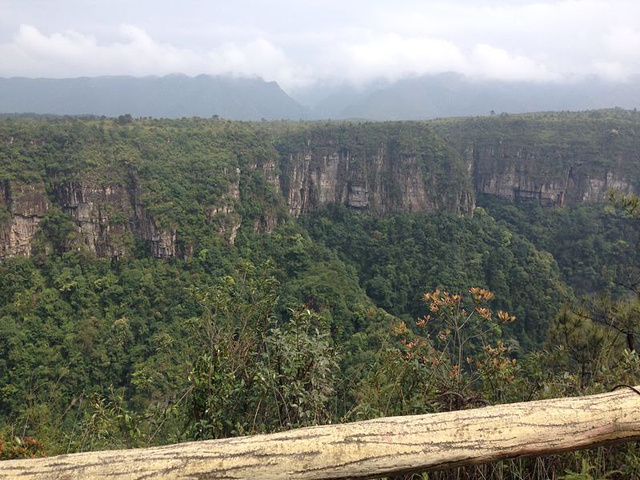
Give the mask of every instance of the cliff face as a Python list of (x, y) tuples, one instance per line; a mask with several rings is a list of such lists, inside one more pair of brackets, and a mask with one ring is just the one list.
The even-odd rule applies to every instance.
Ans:
[(429, 175), (422, 167), (420, 160), (417, 156), (407, 156), (398, 161), (392, 161), (386, 153), (383, 147), (378, 152), (364, 159), (354, 158), (348, 150), (306, 151), (292, 156), (288, 159), (289, 169), (280, 180), (280, 188), (292, 215), (299, 216), (306, 214), (319, 206), (331, 203), (342, 204), (354, 209), (382, 215), (394, 212), (409, 212), (445, 210), (451, 210), (457, 213), (470, 213), (473, 208), (473, 197), (469, 191), (455, 192), (454, 198), (444, 195), (430, 180)]
[(606, 201), (608, 190), (613, 189), (626, 194), (635, 192), (635, 181), (618, 166), (632, 163), (638, 160), (630, 158), (616, 158), (604, 165), (594, 152), (582, 154), (574, 150), (556, 148), (544, 151), (534, 145), (527, 147), (516, 145), (505, 145), (499, 143), (495, 145), (483, 145), (467, 150), (467, 154), (472, 157), (474, 189), (476, 193), (495, 195), (516, 202), (530, 202), (560, 206), (584, 202), (590, 203)]
[(31, 251), (32, 240), (36, 233), (40, 222), (49, 207), (49, 202), (46, 195), (44, 184), (27, 184), (20, 182), (6, 182), (0, 183), (0, 234), (0, 258), (22, 255), (30, 255)]
[[(130, 255), (134, 244), (134, 236), (142, 239), (151, 255), (157, 258), (170, 258), (181, 254), (188, 256), (193, 253), (193, 246), (188, 244), (179, 245), (178, 227), (162, 227), (142, 201), (145, 189), (135, 174), (130, 174), (128, 179), (118, 182), (101, 183), (89, 179), (72, 181), (51, 179), (47, 186), (44, 182), (29, 184), (14, 181), (0, 182), (0, 259), (19, 255), (30, 256), (40, 225), (54, 205), (72, 219), (83, 247), (100, 257), (120, 258)], [(236, 168), (225, 194), (212, 204), (203, 205), (206, 223), (231, 246), (244, 220), (237, 210), (237, 205), (241, 200), (240, 183), (242, 172)], [(253, 227), (255, 231), (271, 232), (279, 222), (278, 218), (265, 213), (254, 221)]]
[(45, 217), (52, 205), (56, 205), (73, 219), (80, 237), (85, 248), (101, 257), (121, 257), (128, 254), (131, 246), (130, 233), (136, 234), (148, 242), (152, 255), (159, 258), (168, 258), (176, 255), (176, 230), (159, 229), (139, 201), (139, 187), (135, 185), (112, 184), (102, 185), (89, 182), (53, 182), (51, 184), (51, 193), (47, 195), (44, 183), (26, 184), (19, 182), (5, 182), (0, 189), (0, 207), (4, 207), (8, 213), (0, 223), (0, 258), (4, 258), (19, 255), (31, 256), (33, 243), (40, 223)]
[(401, 123), (250, 126), (221, 122), (159, 126), (142, 122), (134, 127), (59, 126), (59, 133), (40, 140), (45, 133), (28, 124), (24, 132), (4, 124), (0, 135), (0, 186), (0, 258), (31, 254), (44, 220), (61, 211), (71, 223), (76, 239), (72, 248), (85, 248), (101, 257), (123, 257), (131, 254), (138, 238), (153, 257), (191, 256), (199, 244), (214, 235), (233, 245), (242, 225), (258, 232), (271, 232), (282, 220), (286, 210), (295, 217), (305, 215), (326, 204), (342, 204), (351, 209), (376, 215), (404, 212), (446, 211), (459, 215), (472, 214), (477, 194), (496, 195), (515, 202), (533, 202), (550, 205), (605, 201), (609, 189), (637, 194), (640, 163), (640, 121), (633, 119), (615, 129), (588, 121), (572, 127), (520, 119), (480, 119), (436, 124)]
[(70, 182), (58, 182), (52, 184), (52, 198), (61, 208), (63, 212), (69, 214), (74, 220), (83, 243), (89, 250), (102, 257), (123, 257), (126, 253), (126, 248), (123, 241), (117, 242), (126, 232), (126, 225), (131, 212), (131, 200), (128, 191), (121, 185), (114, 184), (108, 185), (93, 185), (78, 181)]
[(564, 205), (585, 202), (606, 202), (608, 190), (614, 189), (626, 194), (640, 192), (640, 114), (615, 108), (611, 110), (576, 113), (563, 112), (516, 116), (508, 115), (434, 122), (434, 129), (450, 143), (473, 168), (474, 191), (479, 194), (496, 195), (515, 202), (538, 202), (544, 205)]
[[(428, 129), (422, 127), (422, 133), (429, 141), (418, 144), (410, 145), (398, 137), (397, 126), (390, 126), (390, 133), (374, 130), (370, 132), (358, 127), (341, 136), (332, 131), (326, 132), (322, 135), (310, 135), (303, 144), (293, 151), (284, 151), (281, 156), (280, 173), (277, 184), (292, 215), (297, 216), (305, 215), (319, 206), (331, 203), (344, 205), (355, 210), (381, 215), (397, 212), (429, 212), (443, 210), (466, 215), (473, 211), (474, 201), (469, 173), (469, 165), (464, 163), (455, 151), (441, 148)], [(434, 145), (426, 145), (433, 139)]]
[(236, 205), (241, 199), (239, 182), (240, 182), (241, 169), (237, 168), (233, 177), (230, 182), (226, 192), (216, 204), (207, 208), (207, 220), (209, 224), (215, 224), (217, 227), (217, 231), (229, 244), (233, 245), (237, 234), (242, 224), (242, 218), (236, 210)]

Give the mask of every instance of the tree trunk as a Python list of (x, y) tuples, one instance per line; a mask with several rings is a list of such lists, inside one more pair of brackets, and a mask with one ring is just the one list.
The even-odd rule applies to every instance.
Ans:
[(477, 409), (428, 415), (384, 418), (354, 423), (303, 428), (275, 434), (188, 443), (144, 449), (82, 453), (30, 460), (13, 460), (0, 463), (0, 478), (42, 479), (135, 478), (266, 479), (315, 479), (366, 478), (484, 463), (507, 458), (558, 453), (602, 444), (640, 439), (640, 396), (628, 387), (605, 394), (494, 406)]
[(626, 335), (627, 342), (628, 348), (630, 352), (634, 352), (635, 350), (635, 340), (634, 333), (632, 332), (627, 332)]

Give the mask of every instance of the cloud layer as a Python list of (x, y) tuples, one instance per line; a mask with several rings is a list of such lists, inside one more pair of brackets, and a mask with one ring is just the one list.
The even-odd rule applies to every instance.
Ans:
[(108, 75), (161, 75), (178, 72), (193, 75), (202, 73), (260, 77), (277, 81), (287, 89), (297, 89), (318, 80), (360, 83), (379, 78), (394, 80), (405, 76), (454, 71), (475, 77), (507, 80), (564, 81), (593, 76), (620, 82), (640, 73), (640, 2), (627, 0), (553, 0), (436, 1), (398, 0), (394, 2), (355, 0), (349, 3), (335, 0), (272, 1), (242, 0), (223, 7), (187, 0), (179, 3), (141, 0), (137, 2), (63, 0), (45, 3), (34, 0), (0, 0), (0, 59), (0, 76), (61, 77)]

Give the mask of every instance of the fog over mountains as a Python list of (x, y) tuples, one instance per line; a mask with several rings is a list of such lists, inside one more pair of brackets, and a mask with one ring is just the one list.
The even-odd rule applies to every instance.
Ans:
[(492, 80), (475, 80), (456, 73), (416, 76), (396, 81), (375, 81), (359, 86), (348, 84), (316, 84), (288, 95), (276, 82), (266, 82), (258, 78), (201, 75), (193, 77), (178, 74), (159, 77), (108, 76), (61, 79), (0, 78), (0, 113), (26, 113), (68, 115), (95, 115), (116, 116), (127, 113), (135, 117), (219, 117), (237, 120), (363, 119), (374, 120), (416, 120), (443, 117), (488, 115), (492, 113), (517, 113), (541, 111), (581, 110), (616, 107), (632, 109), (640, 107), (640, 77), (625, 83), (610, 83), (596, 78), (568, 83), (512, 82)]

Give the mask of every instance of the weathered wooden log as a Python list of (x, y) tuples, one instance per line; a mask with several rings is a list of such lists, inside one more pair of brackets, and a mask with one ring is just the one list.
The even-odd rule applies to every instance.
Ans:
[(354, 423), (303, 428), (275, 434), (188, 443), (143, 449), (81, 453), (30, 460), (14, 460), (0, 463), (0, 478), (43, 479), (144, 478), (255, 479), (312, 479), (371, 478), (385, 475), (477, 464), (515, 457), (558, 453), (608, 443), (640, 439), (640, 395), (628, 387), (607, 394), (502, 405), (462, 411), (426, 415), (384, 418)]

